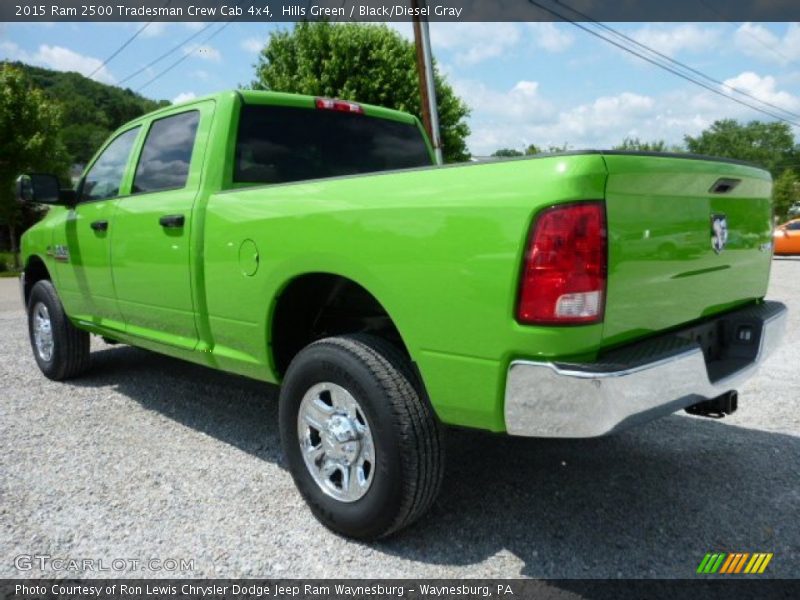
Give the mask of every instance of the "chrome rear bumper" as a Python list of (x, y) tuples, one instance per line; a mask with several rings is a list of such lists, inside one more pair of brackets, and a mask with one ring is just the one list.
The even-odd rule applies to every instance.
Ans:
[(572, 438), (596, 437), (621, 430), (714, 398), (733, 390), (751, 376), (759, 365), (778, 345), (785, 328), (787, 309), (782, 303), (765, 302), (711, 319), (708, 323), (719, 323), (721, 342), (717, 358), (707, 361), (700, 344), (688, 338), (689, 329), (646, 340), (609, 353), (596, 363), (578, 364), (516, 360), (509, 367), (505, 393), (505, 421), (507, 432), (512, 435), (539, 437)]

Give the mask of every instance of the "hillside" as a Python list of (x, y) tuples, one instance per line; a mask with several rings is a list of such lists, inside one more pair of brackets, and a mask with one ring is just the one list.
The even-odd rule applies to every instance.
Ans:
[(164, 100), (157, 102), (146, 98), (130, 90), (93, 81), (75, 72), (61, 72), (33, 66), (18, 62), (12, 62), (14, 66), (24, 71), (36, 87), (40, 88), (50, 97), (61, 104), (63, 113), (62, 138), (74, 164), (85, 164), (111, 132), (124, 123), (140, 115), (169, 103)]

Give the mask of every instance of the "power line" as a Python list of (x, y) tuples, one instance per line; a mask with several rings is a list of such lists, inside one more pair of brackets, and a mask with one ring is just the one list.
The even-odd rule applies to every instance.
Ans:
[[(190, 51), (185, 53), (184, 55), (139, 87), (135, 90), (139, 92), (152, 83), (163, 76), (191, 56), (191, 54), (198, 48), (195, 48)], [(200, 45), (207, 43), (220, 33), (229, 25), (233, 22), (233, 18), (225, 23), (218, 29), (200, 43)]]
[[(130, 37), (115, 51), (109, 56), (95, 69), (86, 78), (91, 78), (104, 67), (142, 33), (148, 27), (153, 23), (154, 19), (144, 24), (141, 28), (140, 28)], [(165, 8), (173, 1), (171, 0), (167, 0), (164, 5)]]
[(695, 74), (713, 83), (765, 105), (796, 118), (800, 118), (800, 114), (792, 112), (725, 83), (714, 78), (686, 64), (676, 60), (665, 54), (640, 42), (633, 38), (613, 28), (595, 20), (578, 10), (560, 2), (564, 6), (568, 9), (596, 25), (608, 31), (614, 35), (636, 45), (644, 50), (656, 55), (680, 68)]
[(214, 21), (194, 33), (143, 67), (119, 81), (116, 85), (120, 85), (132, 79), (148, 69), (170, 55), (184, 46), (212, 26), (218, 23), (218, 21)]
[(597, 32), (533, 0), (527, 0), (532, 4), (556, 17), (561, 20), (567, 22), (600, 39), (617, 47), (622, 50), (694, 84), (699, 86), (713, 93), (769, 116), (773, 118), (790, 124), (794, 126), (800, 127), (800, 123), (785, 118), (767, 110), (731, 96), (710, 85), (697, 80), (692, 77), (658, 61), (650, 57), (644, 55), (620, 43), (608, 38)]
[(104, 67), (123, 50), (141, 34), (148, 26), (152, 24), (152, 21), (146, 23), (140, 28), (115, 51), (86, 77), (90, 79)]

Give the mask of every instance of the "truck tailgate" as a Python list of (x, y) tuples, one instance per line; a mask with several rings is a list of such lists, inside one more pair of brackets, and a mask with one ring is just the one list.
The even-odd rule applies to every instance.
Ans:
[(710, 159), (607, 153), (604, 157), (609, 172), (606, 193), (609, 256), (607, 300), (604, 324), (603, 346), (613, 345), (727, 310), (766, 295), (771, 256), (771, 179), (769, 173), (753, 167)]

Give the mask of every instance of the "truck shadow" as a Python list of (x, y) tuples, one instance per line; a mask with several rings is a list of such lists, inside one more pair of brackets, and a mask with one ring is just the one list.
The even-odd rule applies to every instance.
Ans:
[[(448, 431), (448, 462), (441, 495), (429, 514), (407, 531), (369, 547), (411, 561), (437, 565), (477, 566), (503, 577), (690, 577), (706, 551), (775, 552), (772, 573), (796, 577), (800, 563), (797, 521), (799, 437), (746, 429), (711, 420), (672, 416), (612, 437), (586, 440), (533, 440), (459, 430)], [(277, 388), (121, 345), (93, 353), (94, 369), (75, 385), (110, 386), (147, 408), (283, 468), (277, 423)]]
[(69, 382), (74, 385), (92, 387), (110, 386), (149, 410), (156, 411), (182, 424), (260, 458), (283, 466), (278, 427), (278, 387), (273, 385), (219, 371), (125, 345), (105, 346), (102, 350), (93, 349), (91, 370), (85, 377)]

